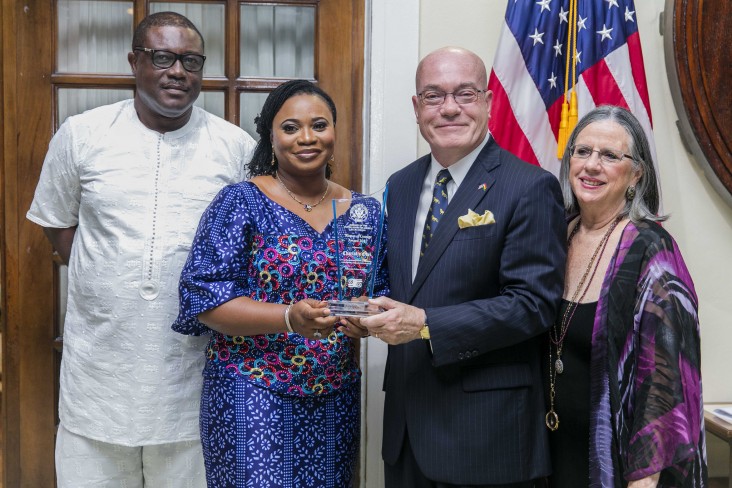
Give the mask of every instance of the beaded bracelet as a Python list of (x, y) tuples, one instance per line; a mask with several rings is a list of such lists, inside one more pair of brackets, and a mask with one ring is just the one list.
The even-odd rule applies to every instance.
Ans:
[(289, 314), (290, 310), (293, 305), (292, 303), (286, 307), (284, 315), (287, 331), (290, 333), (294, 333), (294, 331), (290, 322), (289, 318)]

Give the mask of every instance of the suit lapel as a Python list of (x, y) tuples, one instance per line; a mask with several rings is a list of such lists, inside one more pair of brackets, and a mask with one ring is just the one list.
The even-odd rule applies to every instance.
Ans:
[(430, 156), (425, 156), (419, 160), (402, 176), (405, 180), (404, 184), (394, 186), (399, 188), (398, 193), (392, 193), (390, 199), (393, 203), (389, 207), (389, 232), (388, 239), (390, 251), (390, 267), (396, 266), (392, 260), (396, 260), (398, 271), (392, 279), (398, 276), (401, 282), (392, 284), (392, 289), (409, 290), (411, 286), (412, 270), (412, 249), (415, 220), (424, 178), (429, 168)]
[(498, 147), (491, 138), (478, 156), (451, 200), (431, 241), (429, 247), (420, 261), (417, 271), (407, 302), (411, 302), (414, 296), (426, 279), (438, 260), (459, 230), (458, 218), (467, 213), (468, 209), (475, 209), (486, 196), (496, 180), (488, 174), (499, 165)]

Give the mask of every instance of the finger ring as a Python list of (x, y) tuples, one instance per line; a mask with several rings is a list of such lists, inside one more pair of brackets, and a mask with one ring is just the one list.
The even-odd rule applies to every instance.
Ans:
[(313, 335), (315, 338), (319, 339), (323, 336), (322, 335), (319, 329), (316, 329)]

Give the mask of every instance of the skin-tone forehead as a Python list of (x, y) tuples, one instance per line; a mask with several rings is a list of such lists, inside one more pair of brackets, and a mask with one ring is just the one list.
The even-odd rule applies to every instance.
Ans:
[(443, 67), (446, 69), (454, 69), (455, 66), (462, 66), (467, 70), (474, 73), (480, 87), (483, 88), (487, 86), (487, 74), (485, 65), (480, 57), (471, 51), (463, 48), (455, 47), (444, 47), (429, 54), (422, 59), (417, 67), (416, 76), (416, 87), (419, 92), (426, 80), (422, 80), (424, 72), (428, 69), (433, 69)]
[[(202, 42), (200, 36), (192, 29), (183, 26), (169, 25), (164, 26), (154, 26), (148, 29), (144, 37), (146, 44), (165, 43), (167, 48), (181, 48), (181, 46), (187, 46), (194, 47), (193, 51), (203, 53)], [(160, 47), (155, 48), (160, 49)]]
[(283, 119), (284, 116), (293, 117), (296, 115), (303, 114), (307, 117), (323, 117), (332, 122), (332, 113), (326, 101), (316, 94), (303, 93), (292, 96), (286, 100), (275, 115), (274, 120)]

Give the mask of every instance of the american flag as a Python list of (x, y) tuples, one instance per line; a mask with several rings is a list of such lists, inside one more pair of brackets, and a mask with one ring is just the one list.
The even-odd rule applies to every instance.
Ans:
[[(493, 94), (492, 116), (489, 125), (491, 133), (499, 145), (526, 161), (538, 165), (558, 175), (560, 162), (557, 156), (557, 138), (565, 89), (565, 65), (568, 52), (569, 0), (508, 0), (505, 18), (488, 85)], [(594, 107), (605, 104), (617, 105), (628, 109), (638, 118), (648, 137), (655, 162), (651, 113), (635, 10), (633, 0), (577, 0), (576, 91), (580, 118)]]

